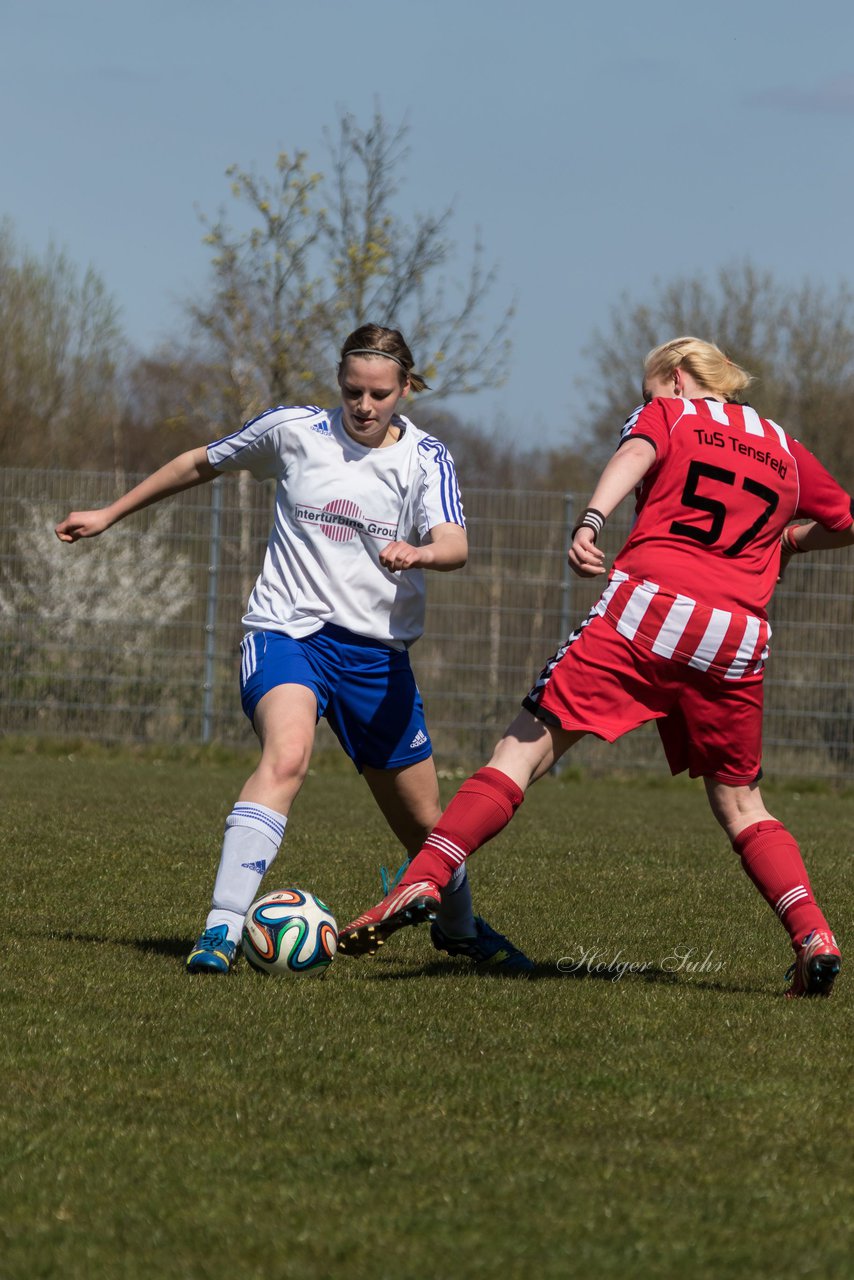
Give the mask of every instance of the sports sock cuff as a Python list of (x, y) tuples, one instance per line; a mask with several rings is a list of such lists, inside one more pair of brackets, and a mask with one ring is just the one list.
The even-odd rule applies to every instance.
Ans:
[(469, 888), (466, 867), (464, 863), (461, 866), (457, 867), (446, 887), (448, 894), (457, 894)]
[(754, 856), (769, 846), (773, 846), (779, 842), (781, 834), (790, 835), (783, 823), (776, 820), (765, 820), (753, 824), (742, 830), (732, 841), (733, 850), (741, 857)]
[(459, 790), (487, 796), (500, 802), (503, 800), (508, 819), (511, 818), (524, 799), (524, 792), (510, 777), (499, 770), (485, 765), (469, 778)]
[(226, 820), (225, 827), (249, 827), (263, 834), (278, 847), (283, 839), (287, 820), (285, 816), (261, 804), (249, 802), (237, 802)]

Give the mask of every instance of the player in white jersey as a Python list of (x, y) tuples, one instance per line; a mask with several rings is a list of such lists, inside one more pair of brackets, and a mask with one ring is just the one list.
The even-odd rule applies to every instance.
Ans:
[[(787, 997), (827, 996), (840, 969), (840, 951), (814, 895), (796, 840), (765, 808), (758, 785), (761, 774), (763, 669), (770, 635), (766, 610), (780, 569), (781, 539), (790, 552), (854, 542), (853, 499), (801, 444), (734, 398), (752, 380), (712, 344), (686, 336), (650, 351), (644, 367), (644, 404), (627, 422), (619, 449), (601, 474), (589, 506), (573, 532), (568, 563), (582, 577), (604, 573), (604, 556), (595, 543), (607, 517), (635, 489), (637, 518), (612, 568), (609, 585), (589, 616), (549, 661), (486, 765), (465, 782), (393, 892), (341, 930), (339, 950), (369, 954), (392, 933), (434, 909), (444, 885), (470, 854), (507, 826), (529, 787), (587, 732), (611, 741), (654, 719), (672, 772), (703, 778), (710, 804), (744, 869), (787, 931), (795, 956)], [(788, 525), (798, 515), (810, 518), (810, 526)]]
[[(190, 972), (229, 973), (237, 956), (243, 919), (279, 850), (292, 804), (308, 772), (318, 718), (324, 715), (368, 784), (389, 825), (410, 856), (418, 850), (441, 813), (438, 785), (421, 699), (409, 661), (408, 648), (421, 635), (424, 619), (424, 570), (449, 571), (463, 566), (468, 555), (465, 522), (453, 461), (445, 446), (396, 411), (400, 399), (426, 386), (399, 331), (368, 323), (351, 334), (342, 346), (338, 375), (342, 405), (330, 411), (312, 405), (269, 409), (226, 438), (181, 454), (106, 508), (70, 514), (55, 530), (64, 543), (97, 535), (132, 512), (229, 471), (246, 469), (257, 479), (277, 480), (275, 514), (263, 565), (245, 613), (240, 675), (242, 704), (261, 742), (261, 757), (227, 819), (210, 913), (186, 964)], [(464, 868), (443, 894), (430, 934), (435, 948), (468, 958), (491, 972), (528, 973), (532, 962), (474, 913)]]

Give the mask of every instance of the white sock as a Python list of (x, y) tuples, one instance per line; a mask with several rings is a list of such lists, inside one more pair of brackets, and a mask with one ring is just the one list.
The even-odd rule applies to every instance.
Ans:
[(437, 924), (447, 936), (455, 938), (473, 937), (476, 932), (470, 886), (464, 863), (455, 870), (449, 884), (442, 890), (441, 905), (437, 913)]
[(212, 908), (207, 917), (206, 928), (226, 924), (229, 939), (239, 945), (245, 913), (257, 896), (263, 877), (275, 859), (284, 835), (287, 817), (263, 805), (252, 802), (237, 802), (226, 821), (221, 856), (213, 893)]

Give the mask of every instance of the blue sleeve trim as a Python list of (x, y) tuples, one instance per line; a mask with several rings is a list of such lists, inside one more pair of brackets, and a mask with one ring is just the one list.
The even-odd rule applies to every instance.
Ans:
[(455, 523), (465, 528), (462, 501), (453, 460), (446, 447), (436, 438), (428, 436), (418, 442), (418, 450), (431, 457), (439, 473), (440, 481), (440, 500), (446, 523)]
[(245, 433), (250, 433), (248, 438), (234, 447), (233, 454), (253, 443), (279, 424), (280, 420), (261, 426), (271, 415), (288, 414), (288, 421), (299, 422), (316, 416), (325, 411), (316, 406), (277, 406), (266, 410), (252, 419), (248, 420), (236, 431), (209, 444), (207, 449), (215, 449), (222, 445), (235, 441)]

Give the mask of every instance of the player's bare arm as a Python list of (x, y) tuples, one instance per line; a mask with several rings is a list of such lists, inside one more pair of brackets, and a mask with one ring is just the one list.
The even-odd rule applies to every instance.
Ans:
[(851, 545), (854, 541), (854, 522), (848, 529), (835, 531), (829, 529), (815, 521), (800, 525), (789, 525), (781, 534), (781, 555), (777, 581), (782, 582), (789, 563), (795, 554), (834, 549)]
[(791, 552), (810, 552), (840, 548), (854, 544), (854, 522), (848, 529), (833, 531), (816, 522), (812, 522), (802, 525), (789, 525), (784, 534), (784, 545)]
[[(655, 461), (656, 452), (648, 440), (629, 438), (617, 451), (604, 468), (587, 508), (598, 513), (604, 522), (641, 481)], [(597, 529), (582, 522), (576, 529), (568, 555), (569, 565), (578, 576), (590, 577), (605, 573), (604, 553), (596, 545)]]
[(71, 543), (83, 538), (96, 536), (130, 514), (174, 494), (211, 480), (218, 474), (208, 461), (206, 447), (202, 446), (177, 456), (111, 504), (103, 508), (82, 512), (71, 512), (54, 530), (61, 541)]
[(460, 568), (466, 563), (468, 552), (467, 534), (464, 528), (454, 523), (442, 523), (430, 529), (430, 541), (416, 547), (406, 541), (396, 541), (387, 545), (379, 555), (380, 563), (392, 572), (417, 568), (427, 568), (439, 571), (450, 571)]

